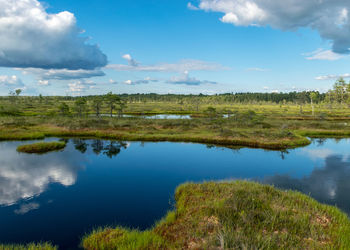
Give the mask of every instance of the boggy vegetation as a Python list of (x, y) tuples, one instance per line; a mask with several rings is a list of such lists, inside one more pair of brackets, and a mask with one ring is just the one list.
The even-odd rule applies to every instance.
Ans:
[(94, 118), (90, 117), (84, 118), (74, 117), (4, 117), (0, 121), (0, 140), (24, 140), (41, 139), (46, 136), (67, 137), (80, 137), (99, 138), (126, 141), (172, 141), (193, 142), (231, 146), (242, 146), (257, 147), (273, 149), (281, 149), (306, 145), (310, 142), (307, 139), (294, 132), (289, 127), (285, 127), (281, 124), (274, 124), (274, 121), (266, 121), (262, 115), (258, 115), (253, 112), (245, 113), (229, 118), (214, 117), (183, 120), (157, 120), (137, 118)]
[(130, 230), (118, 227), (112, 228), (97, 229), (83, 239), (82, 246), (86, 249), (348, 249), (350, 245), (350, 222), (347, 216), (335, 207), (323, 205), (305, 195), (290, 191), (281, 191), (269, 186), (249, 182), (237, 181), (233, 182), (194, 184), (190, 183), (180, 186), (176, 191), (176, 210), (171, 212), (151, 229), (146, 231)]
[(346, 116), (345, 109), (342, 114), (313, 117), (309, 115), (295, 115), (273, 112), (273, 106), (264, 105), (254, 111), (247, 105), (241, 105), (239, 110), (225, 118), (213, 108), (191, 119), (145, 119), (141, 117), (124, 117), (64, 116), (59, 115), (51, 116), (0, 116), (0, 140), (26, 140), (41, 139), (46, 136), (67, 137), (83, 137), (109, 139), (123, 141), (174, 141), (193, 142), (231, 146), (240, 146), (257, 147), (271, 149), (284, 149), (307, 145), (310, 141), (305, 137), (345, 137), (350, 136), (350, 117)]
[[(20, 91), (7, 97), (0, 97), (0, 140), (24, 140), (41, 139), (47, 136), (91, 137), (118, 140), (163, 141), (174, 141), (193, 142), (231, 146), (240, 146), (257, 147), (269, 149), (284, 149), (307, 145), (310, 141), (305, 137), (341, 137), (350, 136), (350, 86), (343, 79), (339, 79), (332, 90), (325, 94), (316, 92), (266, 93), (248, 93), (226, 94), (209, 96), (205, 95), (164, 95), (150, 94), (116, 95), (111, 93), (101, 96), (71, 97), (39, 97), (20, 96)], [(152, 114), (189, 114), (193, 119), (180, 119), (168, 120), (146, 119), (142, 116)], [(125, 113), (135, 117), (125, 117)]]
[(66, 143), (64, 141), (60, 141), (58, 142), (42, 142), (24, 145), (19, 146), (17, 147), (17, 151), (23, 153), (28, 153), (32, 154), (36, 153), (37, 154), (41, 154), (59, 150), (63, 149), (66, 147)]

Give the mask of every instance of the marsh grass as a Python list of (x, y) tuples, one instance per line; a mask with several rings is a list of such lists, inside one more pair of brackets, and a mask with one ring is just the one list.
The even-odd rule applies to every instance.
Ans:
[(38, 154), (42, 154), (63, 149), (66, 147), (66, 142), (62, 141), (56, 142), (41, 142), (32, 144), (22, 145), (17, 147), (17, 151), (23, 153), (28, 153), (32, 154), (34, 153)]
[(176, 189), (176, 210), (170, 213), (153, 228), (144, 232), (124, 229), (119, 227), (114, 229), (110, 228), (96, 230), (82, 239), (82, 246), (86, 249), (222, 249), (350, 249), (350, 222), (347, 216), (335, 207), (320, 204), (308, 196), (292, 191), (282, 191), (269, 186), (243, 181), (235, 182), (194, 184), (190, 183), (182, 185)]
[(1, 117), (0, 122), (0, 140), (26, 140), (41, 139), (45, 137), (77, 137), (137, 141), (162, 141), (203, 143), (230, 147), (235, 146), (280, 150), (308, 145), (310, 141), (306, 137), (350, 137), (350, 122), (347, 111), (342, 110), (329, 117), (328, 113), (322, 120), (317, 116), (313, 117), (288, 113), (284, 114), (283, 110), (275, 106), (260, 105), (240, 105), (236, 107), (235, 115), (228, 118), (224, 118), (220, 116), (189, 119), (173, 119), (169, 120), (153, 119), (145, 119), (141, 117), (125, 118), (94, 117), (50, 116), (25, 116), (15, 117), (11, 116)]
[(22, 245), (1, 245), (0, 243), (0, 250), (57, 250), (58, 248), (59, 247), (54, 246), (49, 243), (43, 243), (39, 244), (31, 243), (30, 244)]
[(23, 123), (28, 125), (21, 127), (15, 127), (6, 125), (16, 123), (14, 118), (7, 118), (0, 126), (0, 140), (22, 140), (41, 139), (45, 137), (84, 137), (106, 139), (137, 141), (160, 141), (183, 142), (190, 142), (212, 144), (226, 146), (242, 146), (258, 148), (275, 149), (277, 150), (307, 145), (310, 143), (308, 139), (295, 133), (290, 130), (282, 130), (276, 125), (270, 125), (268, 130), (262, 123), (249, 122), (254, 125), (243, 125), (238, 121), (223, 118), (209, 119), (204, 118), (191, 120), (154, 120), (138, 118), (103, 118), (99, 119), (93, 118), (76, 118), (54, 117), (47, 119), (36, 117), (26, 117)]

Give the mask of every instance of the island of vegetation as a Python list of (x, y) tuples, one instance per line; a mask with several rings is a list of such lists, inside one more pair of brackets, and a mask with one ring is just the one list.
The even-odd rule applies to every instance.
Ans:
[(95, 230), (92, 234), (87, 236), (83, 239), (82, 246), (86, 249), (350, 249), (350, 222), (346, 214), (334, 207), (320, 204), (308, 196), (292, 191), (281, 191), (272, 187), (255, 183), (240, 181), (231, 182), (195, 184), (190, 183), (182, 185), (176, 190), (176, 210), (171, 212), (151, 229), (146, 231), (130, 230), (118, 227)]
[(19, 146), (17, 147), (17, 151), (23, 153), (38, 154), (42, 154), (63, 149), (66, 147), (66, 143), (63, 141), (55, 141), (53, 142), (42, 142), (24, 145)]
[[(0, 97), (0, 140), (25, 140), (42, 139), (48, 136), (59, 137), (77, 137), (132, 141), (157, 141), (190, 142), (220, 145), (231, 147), (250, 147), (281, 150), (308, 145), (310, 142), (308, 137), (350, 137), (350, 84), (346, 83), (343, 79), (339, 79), (335, 84), (333, 89), (326, 93), (310, 92), (272, 93), (231, 93), (216, 95), (172, 95), (144, 94), (118, 95), (111, 93), (100, 96), (70, 97), (54, 96), (20, 96), (20, 92), (6, 97)], [(188, 115), (192, 119), (147, 119), (147, 115), (166, 114)]]

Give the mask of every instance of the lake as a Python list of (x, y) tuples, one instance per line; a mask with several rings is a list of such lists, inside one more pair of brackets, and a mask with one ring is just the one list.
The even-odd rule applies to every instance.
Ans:
[[(119, 225), (132, 228), (147, 229), (172, 209), (174, 204), (173, 197), (174, 190), (179, 184), (190, 181), (199, 182), (213, 180), (247, 179), (272, 184), (285, 189), (294, 189), (309, 194), (320, 202), (336, 205), (350, 215), (350, 140), (316, 139), (310, 146), (281, 152), (247, 148), (236, 150), (199, 144), (162, 142), (158, 143), (125, 142), (93, 140), (69, 139), (65, 150), (41, 155), (31, 155), (16, 153), (16, 147), (31, 142), (0, 142), (0, 243), (19, 243), (49, 241), (65, 249), (77, 248), (83, 235), (98, 227)], [(51, 141), (56, 139), (50, 138), (44, 141)]]

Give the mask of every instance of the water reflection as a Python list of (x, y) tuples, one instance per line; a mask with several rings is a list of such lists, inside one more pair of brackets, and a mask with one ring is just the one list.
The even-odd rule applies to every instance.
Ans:
[(325, 165), (320, 168), (315, 168), (309, 176), (299, 179), (284, 175), (278, 175), (265, 178), (263, 182), (274, 185), (280, 188), (297, 190), (310, 195), (317, 200), (321, 202), (337, 206), (350, 215), (350, 195), (349, 197), (350, 189), (350, 163), (349, 158), (345, 156), (332, 154), (333, 155), (328, 155), (330, 150), (325, 149), (320, 151), (318, 150), (313, 151), (312, 157), (325, 157)]
[(20, 200), (30, 198), (38, 195), (45, 191), (50, 183), (58, 183), (64, 186), (68, 186), (73, 185), (76, 181), (78, 171), (82, 168), (81, 164), (84, 160), (84, 159), (71, 152), (65, 152), (43, 155), (39, 156), (22, 154), (17, 154), (16, 149), (18, 143), (9, 143), (0, 143), (0, 206), (8, 206), (15, 203)]
[(87, 151), (88, 145), (85, 140), (81, 139), (73, 139), (73, 143), (75, 147), (75, 149), (79, 151), (84, 154)]
[(119, 141), (111, 141), (93, 140), (90, 145), (87, 140), (81, 139), (73, 139), (73, 143), (75, 147), (75, 149), (82, 153), (83, 155), (87, 151), (89, 146), (91, 146), (93, 152), (97, 155), (103, 154), (110, 158), (112, 158), (118, 155), (121, 151), (121, 149), (125, 149), (128, 147), (128, 143)]
[(96, 227), (109, 225), (143, 229), (149, 228), (169, 210), (175, 188), (182, 183), (191, 182), (216, 181), (226, 179), (243, 179), (260, 180), (282, 188), (298, 190), (311, 195), (319, 201), (339, 206), (350, 215), (350, 201), (347, 194), (350, 193), (350, 159), (348, 155), (350, 140), (343, 140), (338, 143), (333, 140), (316, 140), (308, 147), (279, 152), (258, 149), (217, 147), (212, 145), (162, 142), (158, 143), (136, 142), (131, 145), (125, 142), (77, 139), (66, 140), (68, 146), (62, 151), (39, 155), (18, 154), (15, 147), (29, 142), (0, 142), (0, 243), (21, 243), (37, 241), (50, 241), (64, 249), (73, 248), (78, 245), (82, 236)]
[[(19, 143), (9, 142), (0, 144), (0, 206), (9, 206), (23, 200), (29, 199), (39, 195), (45, 191), (51, 183), (57, 183), (66, 186), (70, 186), (76, 183), (78, 171), (83, 168), (83, 163), (87, 159), (83, 155), (74, 153), (74, 150), (69, 149), (62, 152), (51, 153), (39, 156), (37, 155), (17, 154), (16, 149)], [(127, 143), (123, 142), (95, 140), (94, 139), (90, 145), (88, 140), (78, 139), (72, 139), (74, 149), (83, 154), (87, 152), (90, 146), (93, 152), (97, 155), (102, 154), (110, 158), (117, 156), (120, 152), (128, 147)], [(16, 210), (16, 213), (23, 214), (31, 210), (40, 208), (38, 204), (30, 203)], [(64, 141), (69, 142), (69, 140)]]

